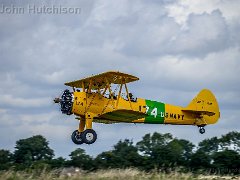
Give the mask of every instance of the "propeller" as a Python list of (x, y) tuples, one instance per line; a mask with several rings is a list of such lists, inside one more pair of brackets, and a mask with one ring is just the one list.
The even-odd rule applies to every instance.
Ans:
[(61, 101), (62, 100), (58, 97), (56, 99), (55, 97), (53, 101), (55, 102), (53, 103), (60, 103)]
[(61, 98), (64, 92), (65, 91), (61, 91), (61, 92), (57, 97), (53, 98), (53, 103), (56, 104), (54, 103), (59, 104), (61, 102), (62, 98)]

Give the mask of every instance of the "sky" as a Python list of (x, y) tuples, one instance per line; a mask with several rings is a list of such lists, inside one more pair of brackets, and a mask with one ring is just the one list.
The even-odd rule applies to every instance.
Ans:
[[(130, 139), (135, 143), (141, 140), (145, 134), (154, 132), (163, 133), (170, 133), (176, 138), (189, 140), (196, 145), (204, 139), (222, 135), (232, 131), (240, 131), (239, 117), (240, 113), (240, 79), (238, 75), (240, 71), (240, 0), (234, 0), (138, 0), (134, 1), (128, 0), (115, 1), (101, 0), (96, 1), (90, 0), (0, 0), (0, 149), (7, 149), (13, 151), (17, 140), (41, 134), (49, 141), (49, 146), (55, 151), (55, 157), (61, 156), (65, 158), (78, 147), (85, 149), (87, 154), (94, 156), (104, 151), (111, 150), (119, 140)], [(58, 97), (66, 87), (63, 83), (110, 70), (115, 70), (131, 74), (140, 77), (139, 81), (129, 84), (129, 89), (135, 96), (185, 107), (201, 89), (208, 88), (215, 94), (220, 106), (221, 116), (217, 124), (206, 126), (206, 134), (200, 135), (196, 126), (186, 126), (135, 124), (93, 124), (93, 128), (98, 134), (98, 140), (93, 145), (75, 145), (70, 138), (71, 134), (78, 126), (78, 122), (73, 115), (69, 116), (61, 114), (59, 106), (53, 103), (53, 98)]]

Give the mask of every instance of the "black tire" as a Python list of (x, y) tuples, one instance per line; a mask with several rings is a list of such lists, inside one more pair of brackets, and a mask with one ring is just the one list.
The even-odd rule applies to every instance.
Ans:
[(88, 144), (92, 144), (96, 141), (97, 137), (97, 136), (96, 132), (92, 129), (86, 129), (82, 134), (82, 138), (84, 143)]
[(203, 134), (205, 133), (205, 130), (202, 126), (199, 130), (200, 133)]
[(80, 132), (77, 130), (76, 130), (72, 133), (71, 138), (74, 143), (79, 145), (84, 143), (83, 139), (82, 138), (82, 133), (78, 133)]

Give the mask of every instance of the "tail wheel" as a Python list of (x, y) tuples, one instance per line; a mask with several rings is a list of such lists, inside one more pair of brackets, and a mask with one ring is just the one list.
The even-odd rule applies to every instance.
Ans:
[(71, 138), (74, 143), (79, 145), (84, 143), (82, 136), (82, 132), (81, 134), (78, 130), (76, 130), (72, 133)]
[(86, 129), (82, 134), (82, 139), (84, 143), (88, 144), (92, 144), (96, 141), (97, 137), (97, 136), (96, 132), (92, 129)]
[(205, 131), (204, 127), (200, 127), (199, 130), (200, 133), (203, 134), (205, 133)]

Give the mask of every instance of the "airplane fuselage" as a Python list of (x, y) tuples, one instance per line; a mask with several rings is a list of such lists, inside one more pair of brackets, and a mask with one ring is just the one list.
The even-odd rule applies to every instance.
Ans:
[[(194, 124), (198, 125), (196, 120), (194, 116), (188, 113), (182, 111), (183, 107), (167, 104), (160, 102), (139, 98), (135, 101), (130, 101), (121, 97), (117, 98), (108, 98), (103, 96), (99, 93), (73, 92), (73, 98), (72, 113), (83, 118), (86, 116), (86, 112), (91, 113), (93, 117), (93, 121), (98, 122), (110, 123), (115, 122), (141, 123), (160, 124)], [(131, 113), (127, 112), (127, 110), (135, 112), (136, 113)]]

